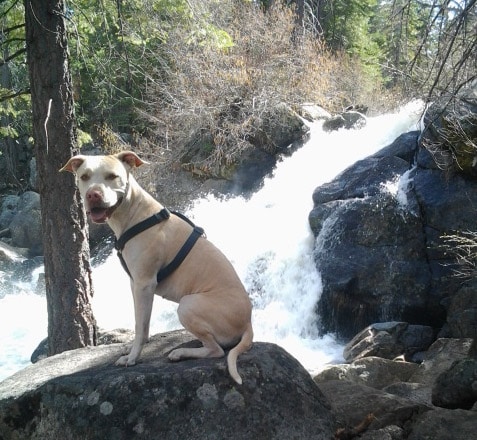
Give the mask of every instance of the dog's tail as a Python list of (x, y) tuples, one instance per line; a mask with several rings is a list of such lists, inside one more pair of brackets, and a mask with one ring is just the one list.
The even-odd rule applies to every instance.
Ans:
[(237, 359), (240, 354), (250, 349), (252, 345), (253, 337), (253, 331), (251, 323), (249, 323), (239, 342), (235, 347), (230, 350), (227, 358), (228, 370), (231, 376), (238, 384), (242, 385), (242, 379), (238, 372), (237, 367)]

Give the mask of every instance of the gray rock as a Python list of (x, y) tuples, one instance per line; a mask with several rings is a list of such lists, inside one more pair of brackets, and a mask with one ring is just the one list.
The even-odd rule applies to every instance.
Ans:
[(274, 344), (255, 343), (252, 349), (240, 357), (238, 366), (245, 383), (239, 387), (229, 378), (225, 359), (202, 359), (172, 363), (167, 360), (166, 354), (178, 345), (198, 345), (184, 330), (155, 336), (145, 348), (141, 363), (128, 368), (114, 366), (114, 362), (125, 349), (124, 344), (114, 344), (75, 350), (45, 359), (19, 372), (0, 383), (0, 438), (91, 440), (117, 439), (122, 440), (147, 439), (253, 439), (330, 439), (334, 430), (334, 420), (326, 400), (304, 368), (291, 356)]
[(344, 380), (378, 389), (382, 389), (397, 382), (406, 382), (419, 367), (417, 364), (408, 362), (394, 361), (377, 357), (367, 357), (355, 361), (350, 364), (344, 364), (327, 367), (313, 378), (316, 383), (332, 380)]
[(12, 270), (12, 266), (21, 262), (26, 258), (28, 254), (28, 250), (23, 248), (16, 248), (11, 246), (4, 242), (0, 241), (0, 268), (4, 270), (7, 269)]
[(434, 331), (430, 326), (413, 325), (403, 322), (387, 322), (372, 324), (354, 337), (345, 347), (343, 353), (344, 359), (348, 362), (368, 356), (376, 356), (387, 359), (393, 359), (399, 356), (403, 356), (408, 360), (415, 352), (425, 351), (430, 346), (434, 339)]
[[(107, 345), (121, 343), (127, 343), (131, 342), (134, 338), (134, 333), (130, 330), (121, 328), (108, 331), (105, 331), (98, 328), (97, 345)], [(33, 364), (48, 357), (48, 338), (44, 338), (38, 345), (33, 352), (30, 359)]]
[(300, 116), (311, 122), (316, 120), (327, 119), (331, 117), (331, 114), (322, 107), (318, 105), (311, 103), (305, 103), (300, 106), (299, 111)]
[(411, 431), (407, 439), (412, 440), (469, 440), (475, 438), (477, 431), (477, 414), (473, 411), (440, 409), (436, 409), (421, 414), (417, 417), (415, 423), (411, 426)]
[(431, 153), (436, 164), (448, 174), (458, 173), (475, 178), (477, 174), (477, 155), (474, 147), (477, 136), (477, 82), (473, 80), (455, 94), (444, 93), (441, 97), (431, 104), (427, 110), (424, 119), (425, 128), (420, 138), (420, 144)]
[(0, 230), (8, 227), (13, 219), (18, 210), (18, 206), (20, 201), (20, 197), (15, 195), (7, 195), (3, 200), (0, 211)]
[(330, 381), (318, 383), (318, 386), (330, 402), (333, 412), (337, 415), (339, 427), (348, 428), (359, 426), (369, 415), (372, 420), (366, 430), (378, 430), (391, 425), (403, 428), (408, 423), (410, 418), (415, 415), (430, 410), (431, 407), (402, 398), (364, 385), (357, 384), (345, 380), (341, 381)]
[(449, 306), (447, 312), (447, 322), (450, 333), (453, 337), (470, 338), (477, 338), (477, 280), (473, 280), (462, 286), (450, 299)]
[(432, 403), (437, 406), (453, 409), (459, 408), (464, 409), (471, 409), (477, 401), (477, 359), (462, 359), (454, 362), (449, 369), (440, 374), (437, 378), (432, 390)]
[(325, 120), (323, 124), (323, 131), (329, 132), (344, 128), (345, 129), (357, 129), (361, 128), (366, 125), (367, 121), (365, 115), (357, 111), (349, 110), (351, 111), (346, 111), (331, 117)]
[(412, 382), (397, 382), (383, 388), (383, 391), (400, 397), (405, 398), (411, 401), (429, 406), (432, 405), (432, 396), (431, 398), (432, 390), (429, 385)]
[(410, 382), (416, 382), (426, 384), (434, 384), (439, 375), (450, 368), (453, 363), (458, 360), (467, 358), (469, 355), (472, 339), (439, 338), (429, 348), (425, 354), (424, 360), (420, 365), (419, 369), (410, 377)]
[[(371, 323), (390, 321), (403, 321), (440, 329), (447, 323), (444, 335), (450, 337), (474, 336), (476, 311), (474, 289), (453, 294), (462, 288), (462, 280), (455, 275), (456, 259), (444, 248), (444, 236), (459, 231), (475, 231), (474, 208), (477, 204), (477, 181), (458, 175), (449, 176), (432, 164), (428, 153), (418, 143), (418, 131), (402, 135), (391, 144), (373, 155), (356, 163), (331, 181), (315, 189), (313, 196), (314, 205), (309, 217), (309, 223), (316, 239), (314, 254), (317, 268), (322, 277), (323, 291), (316, 309), (320, 319), (320, 329), (323, 333), (332, 332), (347, 341)], [(396, 194), (385, 190), (387, 183), (401, 179), (401, 187)]]
[(18, 211), (10, 223), (10, 227), (12, 239), (12, 245), (17, 247), (30, 248), (32, 255), (42, 255), (43, 251), (42, 234), (41, 216), (40, 197), (38, 193), (29, 191), (21, 195), (18, 206)]
[(360, 436), (360, 440), (400, 440), (405, 439), (405, 430), (399, 426), (393, 425), (389, 425), (384, 428), (376, 430), (372, 430), (364, 433)]
[[(335, 434), (335, 439), (401, 440), (406, 439), (420, 440), (427, 439), (431, 440), (466, 439), (475, 438), (476, 420), (476, 359), (467, 358), (471, 345), (471, 339), (438, 339), (425, 354), (425, 360), (421, 365), (386, 360), (377, 358), (365, 358), (355, 361), (348, 365), (340, 365), (329, 367), (313, 379), (328, 399), (337, 418), (338, 428)], [(473, 411), (454, 410), (437, 408), (436, 403), (445, 403), (448, 408), (464, 407)], [(398, 364), (407, 367), (399, 372)]]

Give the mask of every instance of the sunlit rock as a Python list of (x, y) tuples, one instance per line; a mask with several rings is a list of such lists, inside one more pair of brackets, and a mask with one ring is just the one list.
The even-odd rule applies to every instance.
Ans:
[(179, 331), (154, 336), (144, 349), (141, 363), (131, 367), (118, 367), (113, 364), (125, 349), (124, 344), (112, 344), (66, 352), (43, 360), (26, 368), (0, 383), (0, 438), (27, 438), (85, 440), (122, 439), (126, 440), (159, 438), (166, 439), (232, 438), (240, 440), (263, 439), (330, 440), (334, 431), (334, 418), (323, 395), (304, 368), (284, 350), (273, 344), (256, 342), (250, 351), (240, 356), (238, 367), (245, 383), (239, 387), (228, 375), (225, 358), (213, 359), (198, 359), (173, 363), (167, 359), (167, 354), (179, 345), (196, 346), (197, 342), (187, 332)]

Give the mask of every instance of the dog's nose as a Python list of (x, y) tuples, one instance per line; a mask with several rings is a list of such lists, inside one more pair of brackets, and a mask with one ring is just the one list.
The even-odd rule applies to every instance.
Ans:
[(87, 197), (88, 201), (93, 202), (99, 201), (102, 199), (102, 195), (99, 191), (95, 190), (92, 190), (87, 193)]

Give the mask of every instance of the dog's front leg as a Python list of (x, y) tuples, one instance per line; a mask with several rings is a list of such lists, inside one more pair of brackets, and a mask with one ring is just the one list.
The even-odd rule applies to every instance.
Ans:
[(148, 286), (141, 286), (133, 285), (132, 287), (134, 303), (135, 317), (135, 338), (130, 351), (128, 355), (121, 356), (116, 363), (116, 365), (130, 366), (135, 365), (141, 353), (143, 346), (147, 341), (149, 336), (149, 328), (154, 296), (154, 287)]

